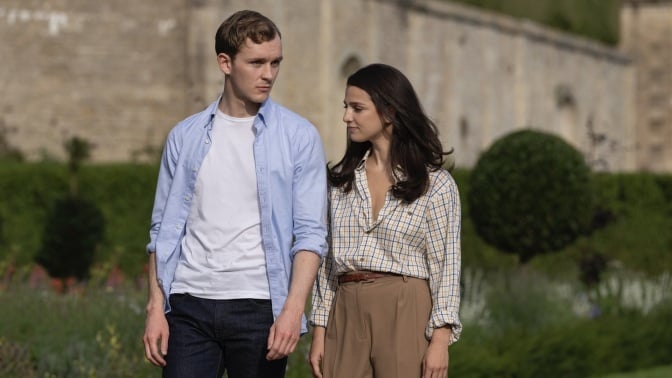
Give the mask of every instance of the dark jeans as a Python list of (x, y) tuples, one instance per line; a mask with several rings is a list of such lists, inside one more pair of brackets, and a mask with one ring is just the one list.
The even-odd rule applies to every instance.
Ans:
[(187, 294), (173, 294), (169, 296), (172, 309), (167, 315), (169, 326), (169, 341), (166, 359), (167, 364), (163, 371), (163, 378), (220, 378), (226, 371), (229, 378), (280, 378), (284, 377), (287, 362), (287, 358), (268, 362), (265, 357), (267, 352), (267, 341), (269, 330), (273, 323), (273, 318), (270, 300), (249, 299), (223, 300), (214, 300), (198, 298)]

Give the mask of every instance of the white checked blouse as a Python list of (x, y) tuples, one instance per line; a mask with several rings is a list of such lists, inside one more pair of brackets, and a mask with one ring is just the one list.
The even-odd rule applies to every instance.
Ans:
[(460, 243), (461, 211), (457, 186), (448, 172), (443, 169), (429, 173), (430, 182), (427, 193), (408, 205), (388, 194), (376, 220), (372, 219), (372, 210), (365, 170), (366, 155), (355, 173), (355, 182), (351, 191), (345, 194), (340, 188), (330, 188), (330, 249), (320, 268), (313, 293), (311, 323), (318, 326), (327, 327), (329, 314), (338, 284), (338, 276), (351, 271), (374, 271), (394, 273), (428, 280), (433, 304), (425, 334), (429, 340), (435, 328), (448, 325), (452, 328), (453, 342), (459, 338), (462, 327), (459, 317), (460, 289), (459, 285), (461, 260)]

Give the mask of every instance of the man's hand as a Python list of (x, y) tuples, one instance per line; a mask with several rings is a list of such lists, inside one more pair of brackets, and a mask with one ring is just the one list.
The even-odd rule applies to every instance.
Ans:
[(301, 319), (303, 311), (293, 312), (283, 309), (278, 317), (270, 329), (268, 340), (268, 347), (267, 360), (274, 360), (286, 357), (294, 351), (300, 337)]
[(286, 357), (293, 352), (299, 340), (301, 329), (301, 320), (304, 313), (305, 305), (316, 276), (320, 261), (320, 257), (313, 252), (301, 250), (295, 254), (292, 269), (292, 278), (287, 298), (281, 311), (270, 330), (268, 340), (268, 353), (266, 357), (269, 361)]
[(164, 357), (167, 353), (168, 349), (169, 327), (164, 311), (164, 301), (163, 294), (157, 280), (156, 253), (149, 253), (148, 278), (148, 288), (149, 296), (146, 312), (147, 311), (145, 332), (143, 338), (146, 358), (153, 364), (161, 367), (166, 365)]
[(145, 332), (143, 338), (145, 349), (146, 358), (154, 365), (162, 367), (166, 365), (164, 357), (167, 353), (168, 349), (169, 327), (164, 313), (162, 308), (152, 310), (148, 310), (147, 315)]

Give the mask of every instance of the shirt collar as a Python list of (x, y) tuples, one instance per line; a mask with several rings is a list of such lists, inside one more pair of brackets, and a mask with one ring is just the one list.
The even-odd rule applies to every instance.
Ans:
[[(263, 126), (268, 126), (267, 121), (269, 119), (271, 119), (269, 115), (271, 113), (275, 103), (268, 97), (261, 105), (256, 117), (262, 121)], [(217, 110), (219, 104), (222, 98), (222, 94), (220, 94), (216, 101), (209, 106), (206, 111), (210, 118), (208, 119), (212, 120), (215, 117)], [(257, 123), (255, 120), (255, 126)]]
[[(405, 181), (407, 177), (399, 165), (394, 170), (393, 174), (395, 179), (395, 184), (401, 181)], [(371, 152), (371, 148), (369, 148), (365, 153), (361, 160), (360, 161), (356, 169), (356, 170), (361, 172), (365, 170), (366, 162), (366, 161), (369, 156)]]

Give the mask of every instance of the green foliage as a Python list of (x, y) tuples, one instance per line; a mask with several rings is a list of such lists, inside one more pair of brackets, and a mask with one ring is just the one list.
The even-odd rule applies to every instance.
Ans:
[[(546, 274), (577, 274), (576, 263), (585, 251), (603, 254), (610, 261), (620, 261), (632, 269), (651, 274), (672, 270), (672, 234), (666, 231), (672, 229), (672, 201), (666, 196), (672, 193), (663, 188), (671, 188), (669, 176), (649, 174), (604, 174), (598, 175), (594, 183), (598, 206), (611, 214), (603, 227), (562, 250), (559, 254), (540, 255), (529, 262)], [(102, 211), (105, 221), (105, 234), (96, 254), (96, 265), (107, 264), (120, 267), (126, 276), (135, 277), (143, 273), (147, 258), (144, 249), (148, 239), (149, 218), (151, 213), (158, 169), (157, 165), (120, 164), (83, 165), (79, 174), (81, 197), (95, 203)], [(40, 249), (46, 222), (54, 203), (68, 194), (68, 173), (64, 164), (27, 164), (5, 163), (0, 165), (0, 215), (3, 219), (5, 243), (0, 250), (0, 261), (11, 261), (19, 267), (31, 264)], [(502, 253), (479, 237), (471, 220), (472, 214), (467, 198), (470, 188), (471, 172), (463, 169), (455, 169), (451, 172), (456, 181), (460, 192), (462, 207), (462, 261), (465, 268), (477, 268), (486, 272), (493, 272), (517, 265), (517, 255)], [(654, 182), (657, 186), (629, 183), (631, 179), (640, 182)], [(636, 207), (640, 203), (647, 206)]]
[(79, 171), (79, 168), (84, 161), (90, 157), (91, 145), (89, 142), (84, 139), (75, 136), (69, 139), (64, 143), (64, 147), (67, 153), (68, 157), (68, 163), (70, 171), (75, 174)]
[(467, 200), (476, 232), (486, 241), (502, 251), (518, 255), (522, 263), (526, 262), (536, 254), (559, 250), (568, 245), (587, 230), (593, 215), (590, 172), (580, 152), (556, 136), (534, 130), (521, 130), (507, 135), (499, 139), (486, 151), (482, 154), (472, 172)]
[(452, 0), (459, 2), (480, 7), (496, 12), (510, 15), (519, 18), (526, 18), (559, 30), (579, 35), (611, 45), (618, 44), (619, 34), (620, 12), (621, 0), (615, 0), (481, 0)]
[[(143, 272), (148, 257), (144, 251), (148, 238), (149, 219), (152, 207), (158, 169), (158, 166), (128, 164), (83, 165), (79, 174), (80, 197), (96, 205), (102, 213), (106, 227), (96, 255), (96, 263), (110, 262), (120, 267), (127, 276), (137, 276)], [(0, 194), (4, 200), (0, 202), (0, 214), (5, 214), (4, 231), (6, 239), (6, 248), (0, 248), (0, 261), (11, 259), (18, 266), (30, 265), (42, 247), (47, 220), (50, 216), (56, 202), (69, 195), (69, 179), (66, 166), (58, 164), (0, 164)]]
[(634, 372), (610, 374), (605, 376), (601, 376), (600, 378), (668, 378), (672, 376), (672, 365), (668, 366), (663, 366), (649, 369), (639, 370)]
[(485, 295), (490, 310), (480, 319), (494, 335), (506, 335), (516, 334), (520, 337), (528, 337), (546, 328), (560, 324), (564, 324), (574, 318), (569, 300), (555, 295), (553, 286), (545, 279), (526, 267), (516, 267), (504, 275), (489, 274), (489, 283), (492, 287)]
[(26, 265), (32, 262), (41, 244), (45, 220), (53, 204), (67, 193), (67, 173), (63, 166), (54, 164), (28, 164), (6, 163), (0, 165), (0, 195), (3, 199), (0, 203), (0, 213), (6, 214), (4, 228), (6, 239), (6, 248), (0, 249), (0, 259), (4, 260), (11, 257), (19, 265)]
[(672, 207), (669, 195), (669, 176), (644, 173), (627, 173), (611, 174), (601, 173), (594, 176), (594, 189), (597, 213), (594, 226), (596, 230), (591, 234), (589, 242), (594, 250), (623, 264), (633, 270), (656, 274), (672, 270), (672, 262), (660, 257), (667, 255), (672, 248), (672, 235), (665, 230), (672, 229), (672, 220), (670, 214)]
[(35, 357), (36, 377), (61, 377), (84, 378), (151, 377), (160, 376), (160, 371), (145, 361), (144, 350), (140, 341), (144, 329), (146, 292), (126, 289), (122, 292), (109, 292), (101, 290), (87, 290), (79, 294), (56, 295), (34, 290), (21, 286), (15, 286), (12, 291), (0, 292), (0, 300), (6, 304), (0, 324), (0, 333), (8, 342), (28, 347), (31, 356)]
[(1, 337), (0, 338), (0, 377), (17, 377), (26, 378), (37, 377), (35, 362), (27, 347), (18, 343), (8, 341)]
[(22, 162), (24, 159), (24, 157), (20, 150), (10, 145), (9, 141), (7, 139), (7, 135), (9, 131), (4, 124), (4, 120), (0, 116), (0, 162)]
[(462, 262), (465, 267), (478, 267), (478, 269), (488, 272), (495, 272), (507, 267), (514, 267), (517, 263), (516, 256), (503, 254), (498, 250), (484, 241), (476, 232), (471, 217), (471, 212), (467, 198), (470, 188), (471, 171), (459, 168), (455, 168), (451, 173), (457, 184), (460, 196), (462, 215), (461, 249), (466, 252), (462, 254)]
[(90, 268), (94, 261), (96, 248), (101, 242), (103, 238), (105, 227), (104, 219), (101, 211), (95, 204), (85, 199), (74, 197), (65, 197), (55, 203), (53, 210), (46, 220), (45, 225), (42, 248), (36, 257), (35, 261), (46, 269), (51, 277), (64, 279), (73, 276), (79, 279), (88, 278)]
[[(470, 377), (589, 377), (615, 372), (629, 371), (672, 363), (672, 324), (668, 321), (672, 313), (672, 303), (668, 301), (662, 303), (654, 310), (647, 314), (633, 311), (617, 316), (605, 316), (595, 319), (576, 318), (538, 329), (531, 333), (523, 333), (514, 329), (493, 333), (491, 325), (466, 324), (461, 340), (450, 348), (450, 376)], [(494, 305), (491, 311), (497, 311), (501, 308)], [(554, 309), (554, 305), (546, 309), (550, 312)], [(521, 296), (527, 292), (522, 289)]]
[(51, 212), (45, 221), (45, 225), (41, 250), (34, 260), (46, 269), (51, 277), (65, 279), (71, 276), (81, 280), (88, 277), (90, 269), (95, 259), (95, 249), (101, 243), (105, 227), (103, 215), (95, 203), (79, 197), (78, 186), (80, 165), (90, 156), (90, 144), (85, 140), (77, 137), (73, 137), (66, 141), (64, 146), (68, 154), (68, 167), (70, 175), (70, 190), (68, 195), (56, 201)]

